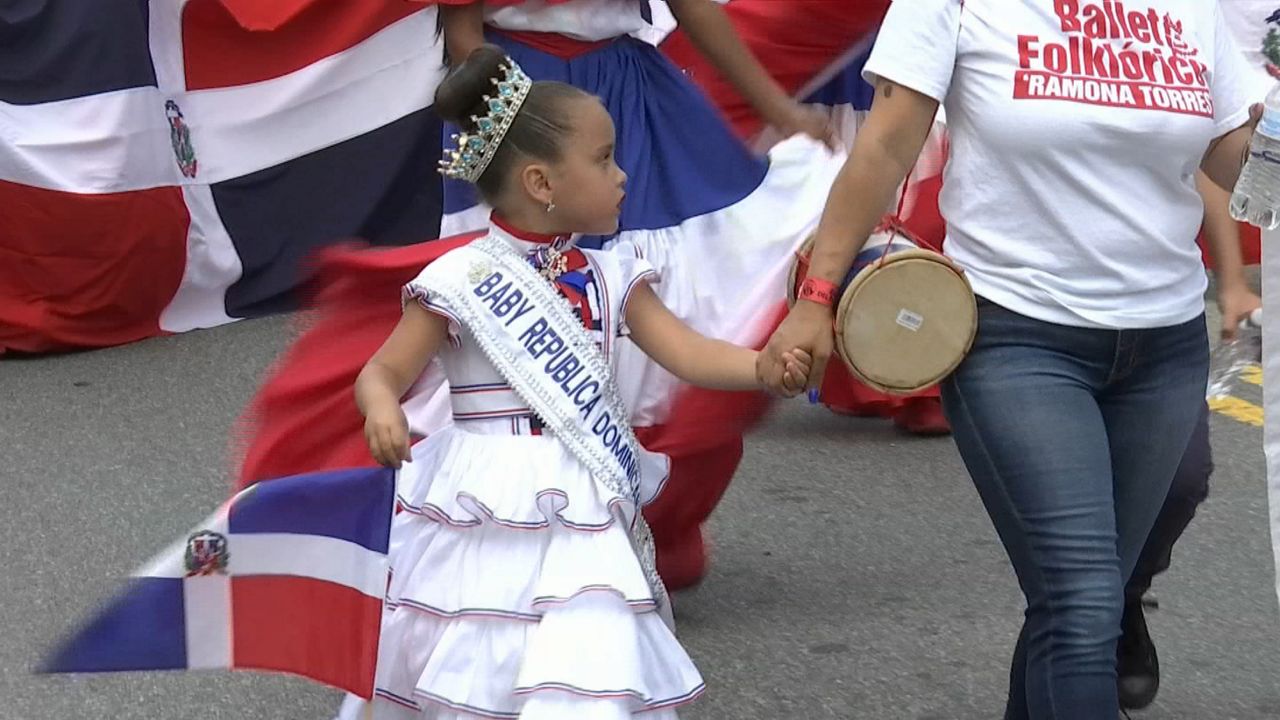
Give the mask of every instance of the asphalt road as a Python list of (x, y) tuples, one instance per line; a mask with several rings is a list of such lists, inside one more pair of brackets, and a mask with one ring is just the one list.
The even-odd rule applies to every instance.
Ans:
[[(789, 404), (750, 440), (747, 461), (714, 520), (715, 566), (705, 585), (676, 599), (681, 635), (709, 682), (708, 695), (681, 715), (696, 720), (860, 718), (931, 720), (987, 720), (1000, 717), (1007, 663), (1022, 606), (1016, 583), (950, 440), (906, 438), (885, 422), (840, 418), (798, 402)], [(284, 342), (288, 321), (275, 318), (85, 354), (0, 362), (0, 689), (0, 718), (30, 720), (126, 719), (329, 718), (337, 695), (296, 679), (247, 674), (178, 673), (80, 677), (33, 677), (29, 671), (45, 649), (109, 594), (118, 580), (210, 512), (229, 488), (228, 429), (261, 373)], [(1267, 531), (1260, 427), (1218, 414), (1212, 426), (1217, 466), (1212, 495), (1177, 550), (1174, 567), (1154, 588), (1163, 607), (1150, 618), (1164, 670), (1164, 686), (1156, 705), (1140, 717), (1164, 720), (1280, 719), (1280, 632)], [(1246, 384), (1240, 400), (1260, 406), (1261, 387)]]

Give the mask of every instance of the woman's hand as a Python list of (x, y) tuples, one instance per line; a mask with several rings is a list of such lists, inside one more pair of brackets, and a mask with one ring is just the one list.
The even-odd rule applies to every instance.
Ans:
[(1242, 285), (1233, 285), (1220, 289), (1218, 297), (1218, 302), (1222, 317), (1221, 336), (1224, 341), (1230, 341), (1235, 339), (1241, 323), (1248, 319), (1252, 312), (1263, 306), (1261, 299), (1246, 286)]
[(411, 459), (407, 418), (399, 405), (387, 403), (371, 408), (366, 417), (364, 432), (371, 453), (377, 462), (386, 467), (399, 468), (402, 463)]
[(837, 137), (825, 112), (797, 103), (767, 71), (743, 41), (720, 3), (712, 0), (668, 0), (667, 4), (683, 30), (699, 51), (742, 95), (767, 123), (777, 128), (787, 136), (804, 133), (824, 143), (834, 151), (838, 149)]
[[(820, 386), (834, 343), (831, 309), (824, 306), (804, 300), (798, 301), (757, 358), (757, 377), (762, 386), (779, 395), (791, 397), (807, 388)], [(806, 363), (805, 382), (796, 383), (797, 375)], [(803, 362), (806, 355), (808, 362)]]
[(484, 2), (473, 2), (463, 5), (444, 3), (440, 8), (441, 25), (446, 48), (448, 64), (455, 68), (468, 58), (471, 53), (485, 43), (484, 28)]

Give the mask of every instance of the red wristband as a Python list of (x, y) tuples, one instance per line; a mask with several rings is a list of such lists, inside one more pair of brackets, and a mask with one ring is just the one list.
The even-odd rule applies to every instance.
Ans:
[(836, 284), (816, 278), (806, 278), (801, 285), (797, 295), (797, 300), (807, 300), (826, 307), (833, 307), (838, 297), (839, 290)]

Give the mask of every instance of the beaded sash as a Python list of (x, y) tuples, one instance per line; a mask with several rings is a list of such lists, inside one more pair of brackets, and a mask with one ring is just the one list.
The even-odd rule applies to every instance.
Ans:
[(632, 509), (631, 530), (633, 545), (660, 607), (666, 604), (666, 594), (655, 568), (652, 536), (640, 513), (640, 487), (659, 484), (669, 470), (666, 457), (646, 450), (638, 442), (630, 426), (630, 418), (605, 357), (576, 316), (567, 300), (511, 244), (491, 235), (451, 252), (435, 262), (442, 266), (436, 277), (445, 279), (432, 285), (433, 297), (468, 328), (486, 357), (526, 404), (585, 467), (613, 494), (628, 501)]

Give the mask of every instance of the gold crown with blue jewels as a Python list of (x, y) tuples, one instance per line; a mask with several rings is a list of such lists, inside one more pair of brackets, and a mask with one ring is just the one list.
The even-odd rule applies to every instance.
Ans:
[(515, 61), (508, 57), (501, 67), (502, 78), (491, 78), (497, 92), (493, 95), (484, 95), (482, 99), (487, 111), (485, 116), (471, 116), (475, 131), (453, 135), (452, 139), (457, 142), (457, 148), (445, 151), (446, 158), (440, 161), (440, 173), (447, 177), (474, 183), (480, 178), (491, 162), (532, 87), (532, 82)]

